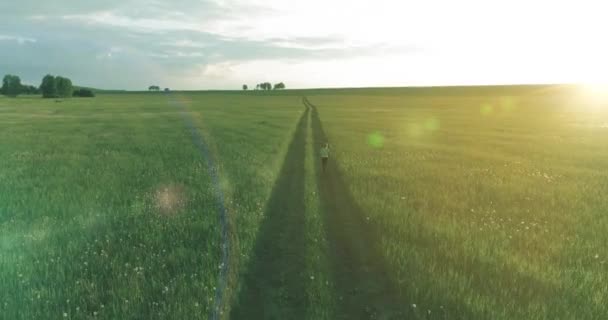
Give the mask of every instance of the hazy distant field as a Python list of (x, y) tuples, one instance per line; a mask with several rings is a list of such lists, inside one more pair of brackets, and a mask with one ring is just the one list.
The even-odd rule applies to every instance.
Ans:
[[(77, 319), (189, 319), (193, 318), (274, 319), (375, 319), (398, 318), (443, 319), (600, 319), (608, 316), (608, 201), (608, 108), (571, 88), (545, 87), (515, 87), (511, 88), (459, 88), (284, 91), (276, 94), (238, 93), (117, 94), (57, 102), (36, 98), (0, 99), (0, 314), (8, 319), (60, 318)], [(328, 173), (320, 173), (317, 147), (327, 140), (333, 146)], [(228, 257), (222, 255), (222, 244), (227, 244)]]

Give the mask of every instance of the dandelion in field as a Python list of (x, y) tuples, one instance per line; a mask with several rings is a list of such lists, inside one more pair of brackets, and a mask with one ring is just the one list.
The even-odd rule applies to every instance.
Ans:
[(313, 280), (316, 278), (314, 276), (310, 276), (310, 279)]
[(93, 316), (97, 316), (98, 314), (97, 310), (96, 312), (95, 310), (93, 313)]
[(597, 254), (593, 257), (596, 259), (600, 258), (599, 257), (599, 254)]
[(68, 316), (68, 314), (64, 312), (63, 314), (64, 315), (62, 316), (67, 318)]
[(416, 304), (412, 304), (412, 307), (415, 308), (417, 307)]

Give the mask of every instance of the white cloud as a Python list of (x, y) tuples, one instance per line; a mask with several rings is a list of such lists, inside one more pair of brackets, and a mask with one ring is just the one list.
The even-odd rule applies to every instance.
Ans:
[(163, 45), (174, 47), (189, 48), (205, 48), (209, 47), (208, 45), (202, 42), (196, 42), (188, 39), (184, 39), (182, 40), (172, 41), (168, 42), (164, 42)]
[(98, 25), (125, 28), (142, 32), (161, 32), (186, 30), (197, 31), (198, 27), (196, 24), (181, 20), (150, 18), (135, 18), (109, 11), (101, 11), (92, 13), (69, 15), (62, 16), (62, 19), (69, 21), (73, 21), (83, 23), (89, 25)]
[[(302, 1), (266, 0), (173, 0), (118, 0), (91, 3), (73, 0), (61, 0), (56, 3), (35, 5), (35, 0), (22, 0), (32, 9), (5, 13), (11, 7), (0, 5), (5, 10), (3, 31), (29, 36), (0, 35), (0, 67), (13, 70), (34, 68), (24, 58), (2, 55), (2, 50), (16, 43), (45, 46), (40, 52), (71, 52), (82, 66), (95, 57), (106, 68), (137, 70), (127, 84), (138, 88), (147, 83), (153, 75), (169, 79), (185, 88), (235, 88), (244, 82), (284, 81), (292, 87), (323, 86), (417, 85), (597, 81), (608, 78), (608, 42), (604, 41), (608, 23), (604, 16), (607, 8), (603, 1), (583, 0), (511, 0), (463, 0), (459, 1), (437, 0), (312, 0)], [(61, 58), (47, 63), (61, 69)], [(39, 73), (44, 74), (49, 66), (39, 66)], [(103, 86), (109, 79), (101, 79), (98, 85)], [(32, 52), (30, 61), (39, 61)], [(87, 70), (86, 75), (92, 74), (96, 70)], [(77, 65), (78, 61), (70, 61), (70, 65)]]
[(14, 41), (20, 44), (21, 45), (28, 43), (36, 43), (37, 41), (37, 39), (27, 37), (17, 36), (4, 35), (0, 35), (0, 41)]

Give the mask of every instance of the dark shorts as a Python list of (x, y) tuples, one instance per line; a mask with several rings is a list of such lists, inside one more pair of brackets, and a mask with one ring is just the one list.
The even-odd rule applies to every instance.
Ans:
[(328, 161), (328, 157), (322, 157), (321, 160), (322, 160), (322, 164), (325, 165), (326, 165), (327, 161)]

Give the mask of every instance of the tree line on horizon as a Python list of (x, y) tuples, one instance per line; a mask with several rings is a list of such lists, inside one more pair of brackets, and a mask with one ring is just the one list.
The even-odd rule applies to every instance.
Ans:
[[(263, 82), (256, 85), (256, 86), (253, 91), (263, 90), (261, 91), (280, 90), (286, 89), (286, 85), (282, 82), (274, 84), (274, 87), (271, 83), (267, 82)], [(248, 86), (245, 84), (241, 87), (244, 91), (248, 90)]]
[(4, 76), (0, 90), (0, 94), (10, 97), (16, 97), (21, 94), (33, 95), (42, 94), (42, 98), (57, 98), (80, 97), (95, 97), (94, 93), (91, 89), (81, 88), (74, 88), (71, 80), (68, 78), (60, 76), (54, 76), (49, 74), (43, 77), (41, 85), (37, 87), (30, 85), (23, 85), (19, 76), (8, 74)]
[[(159, 92), (161, 91), (161, 88), (157, 85), (152, 85), (148, 87), (148, 91)], [(170, 89), (168, 88), (164, 88), (163, 92), (170, 92)]]

